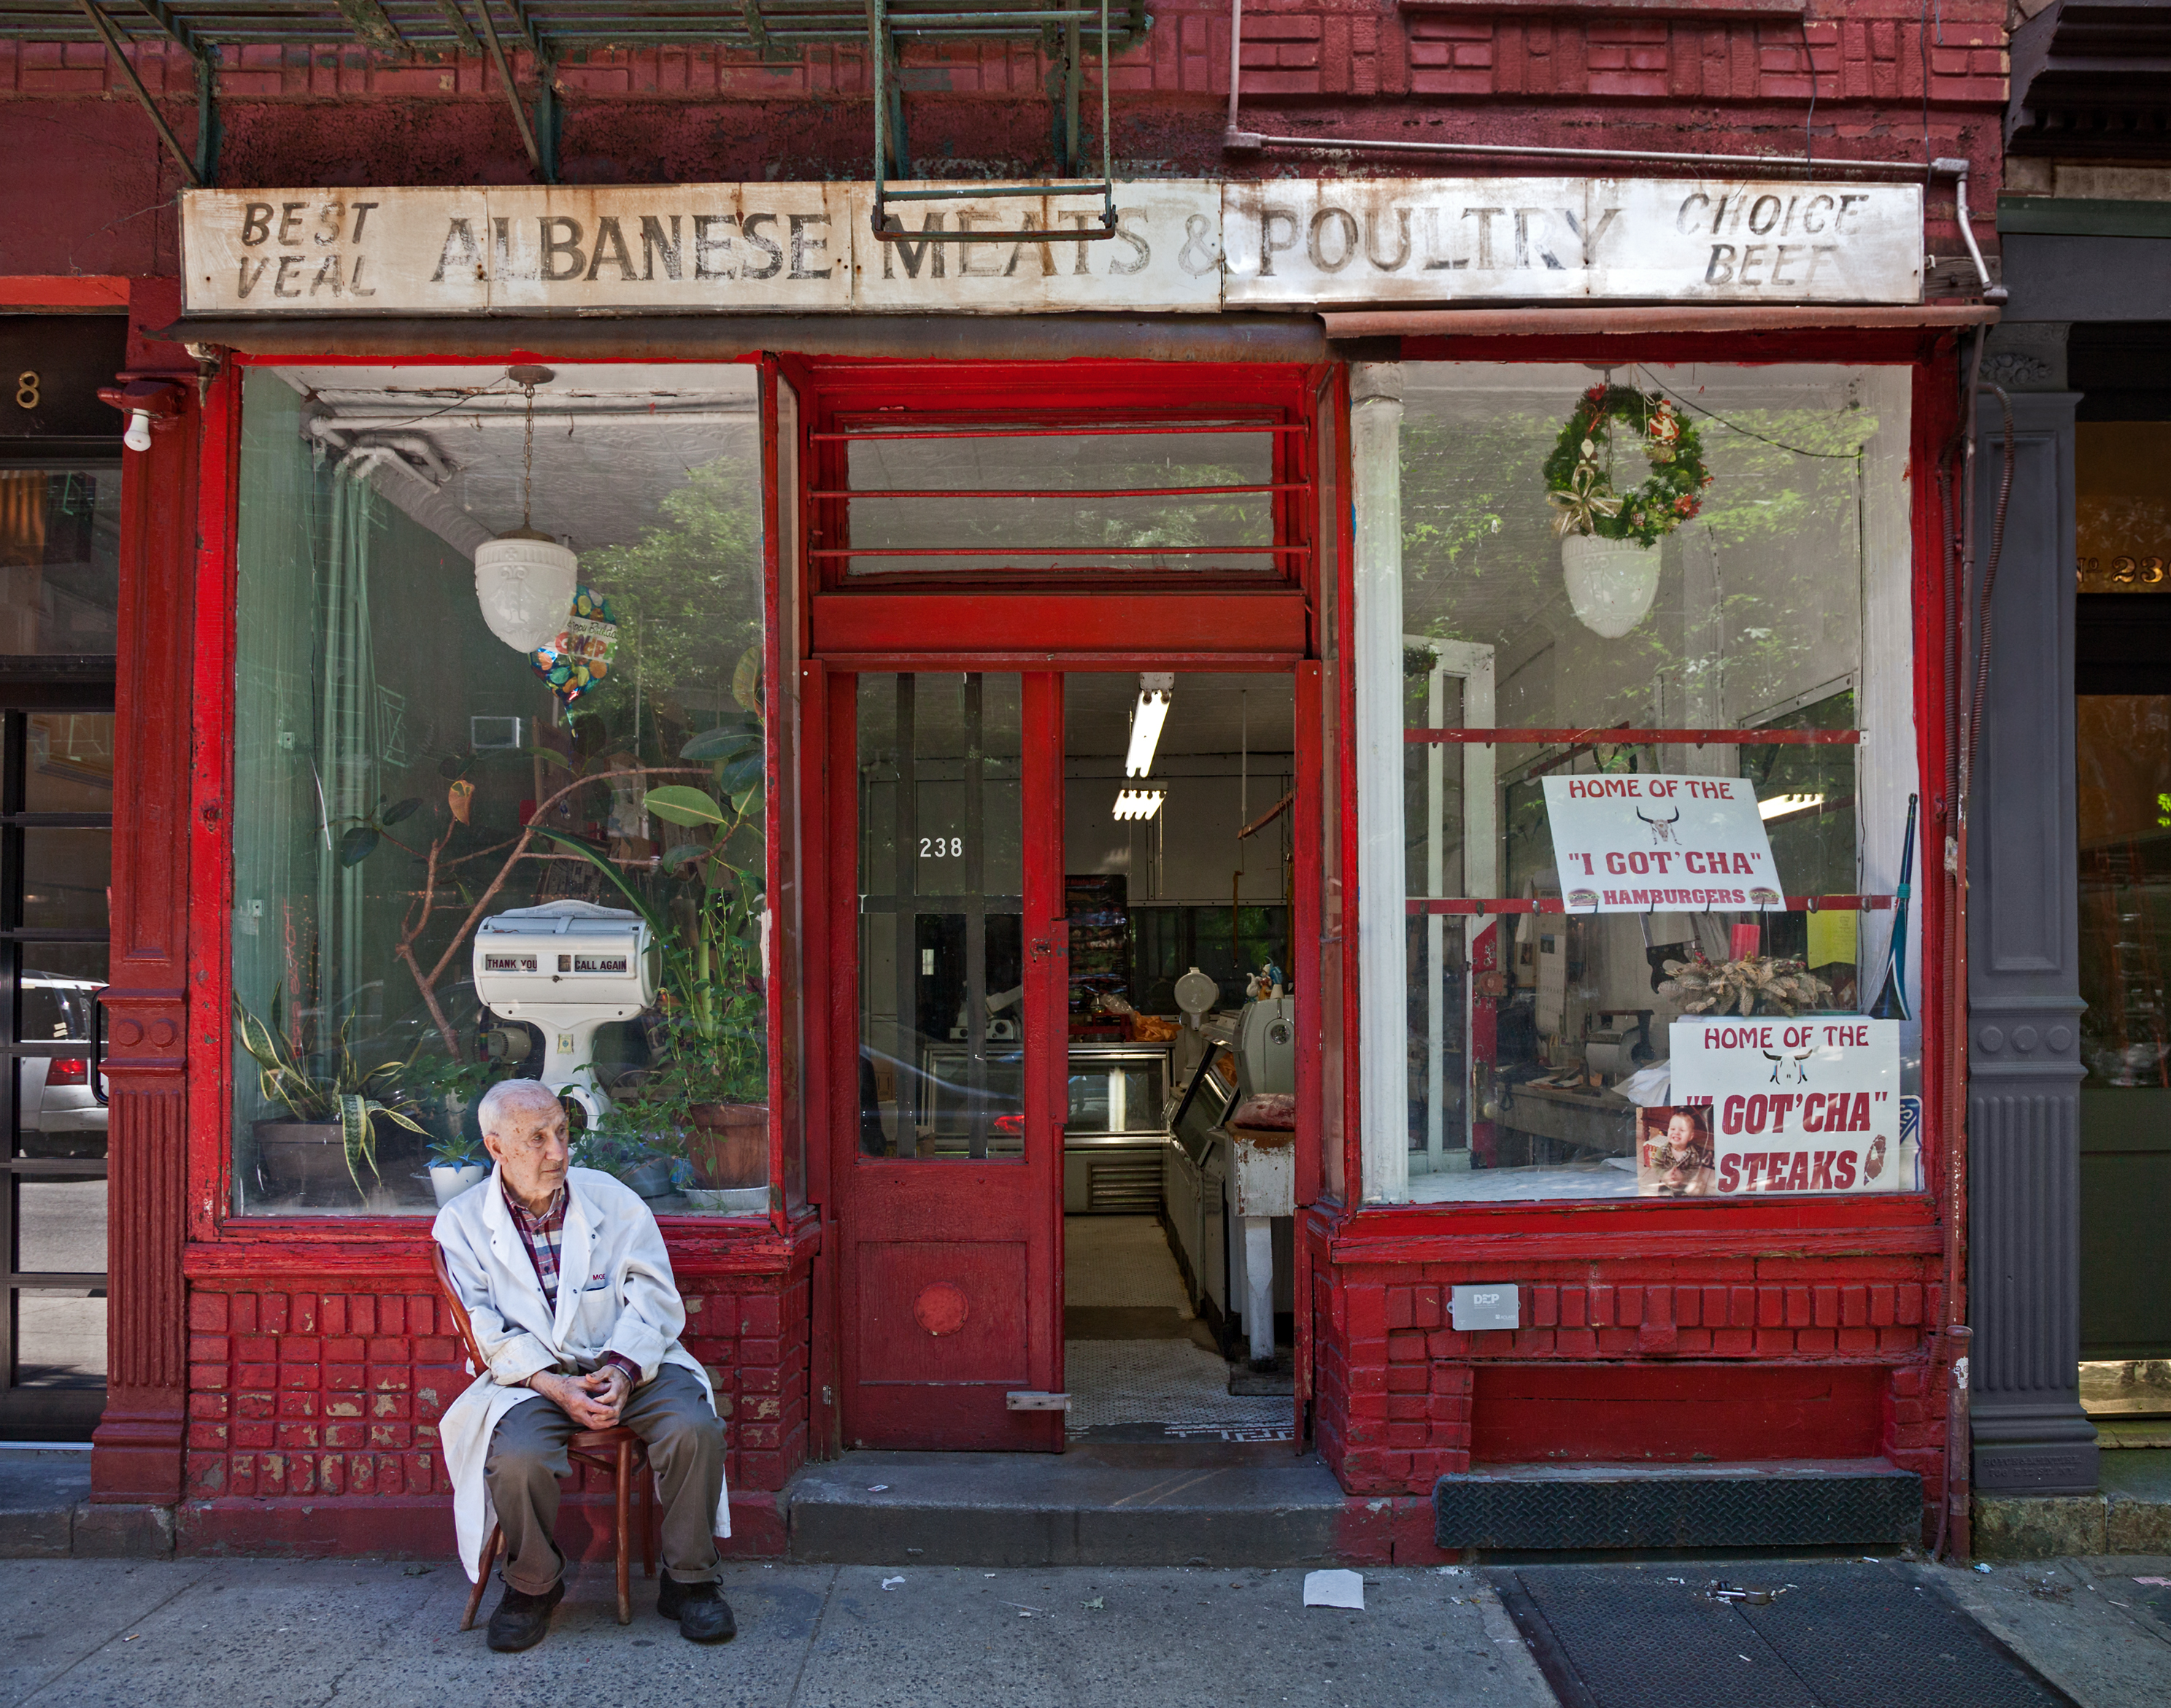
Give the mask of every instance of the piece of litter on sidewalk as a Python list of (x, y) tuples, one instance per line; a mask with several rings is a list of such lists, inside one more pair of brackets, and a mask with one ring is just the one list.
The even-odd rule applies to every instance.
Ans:
[(1307, 1607), (1325, 1607), (1359, 1610), (1364, 1610), (1364, 1580), (1360, 1573), (1348, 1570), (1323, 1570), (1307, 1572), (1304, 1585), (1304, 1605)]
[(1976, 1572), (1986, 1574), (1991, 1572), (1992, 1569), (1991, 1566), (1987, 1562), (1977, 1562), (1973, 1568)]
[(2171, 1587), (2171, 1577), (2155, 1576), (2135, 1577), (2132, 1581), (2141, 1585), (2156, 1587)]
[(1082, 1606), (1087, 1610), (1104, 1610), (1104, 1597), (1096, 1597), (1085, 1602)]
[(885, 1491), (889, 1488), (889, 1485), (882, 1484), (868, 1486), (867, 1492), (879, 1492)]
[(1018, 1609), (1022, 1615), (1029, 1616), (1040, 1614), (1044, 1614), (1045, 1610), (1030, 1607), (1025, 1604), (1005, 1601), (1001, 1604)]
[(907, 1581), (901, 1576), (882, 1579), (880, 1588), (884, 1590), (888, 1590), (903, 1584)]

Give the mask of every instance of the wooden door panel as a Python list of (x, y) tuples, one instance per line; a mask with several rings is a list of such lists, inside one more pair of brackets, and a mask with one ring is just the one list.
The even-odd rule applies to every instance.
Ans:
[(867, 1448), (1061, 1449), (1062, 1414), (1009, 1409), (1009, 1394), (1060, 1386), (1060, 1125), (1065, 1105), (1059, 677), (869, 672), (831, 699), (832, 942), (856, 950), (833, 961), (832, 1170), (839, 1260), (842, 1439)]
[(861, 1383), (916, 1385), (935, 1383), (994, 1384), (1010, 1389), (1026, 1387), (1030, 1378), (1027, 1320), (1028, 1243), (1019, 1240), (861, 1241), (858, 1323)]

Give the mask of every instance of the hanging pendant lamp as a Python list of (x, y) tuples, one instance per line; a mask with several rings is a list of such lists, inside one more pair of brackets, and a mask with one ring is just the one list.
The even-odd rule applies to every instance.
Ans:
[(1561, 550), (1564, 580), (1575, 615), (1586, 628), (1605, 638), (1621, 638), (1633, 629), (1651, 609), (1659, 586), (1661, 560), (1659, 551), (1634, 539), (1616, 539), (1595, 534), (1570, 533), (1562, 538)]
[(522, 365), (508, 369), (508, 377), (524, 390), (527, 402), (523, 477), (523, 525), (482, 544), (475, 553), (475, 591), (481, 613), (492, 634), (516, 651), (528, 654), (550, 642), (563, 630), (578, 587), (578, 561), (576, 553), (531, 526), (534, 390), (554, 377), (551, 369)]

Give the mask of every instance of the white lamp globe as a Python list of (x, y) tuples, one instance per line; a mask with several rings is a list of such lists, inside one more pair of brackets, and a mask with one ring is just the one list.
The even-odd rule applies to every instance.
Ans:
[(549, 536), (529, 530), (517, 530), (481, 544), (475, 553), (475, 590), (481, 612), (492, 634), (517, 652), (529, 653), (553, 640), (565, 629), (577, 589), (578, 560), (576, 554)]
[(1562, 538), (1562, 558), (1565, 581), (1575, 615), (1584, 626), (1605, 638), (1621, 638), (1633, 629), (1652, 608), (1659, 580), (1660, 556), (1657, 550), (1632, 539), (1618, 539), (1576, 533)]

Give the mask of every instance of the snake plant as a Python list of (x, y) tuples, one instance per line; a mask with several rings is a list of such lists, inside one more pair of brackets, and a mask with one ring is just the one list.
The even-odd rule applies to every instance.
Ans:
[(260, 1067), (259, 1086), (265, 1100), (282, 1105), (298, 1122), (340, 1124), (346, 1165), (358, 1191), (365, 1191), (360, 1170), (363, 1165), (378, 1179), (373, 1118), (381, 1115), (421, 1135), (426, 1130), (398, 1106), (405, 1100), (404, 1091), (388, 1084), (405, 1065), (393, 1060), (364, 1070), (356, 1061), (347, 1042), (347, 1026), (343, 1024), (330, 1050), (305, 1052), (280, 1023), (282, 990), (274, 989), (270, 1021), (255, 1015), (236, 998), (235, 1014), (240, 1043)]

